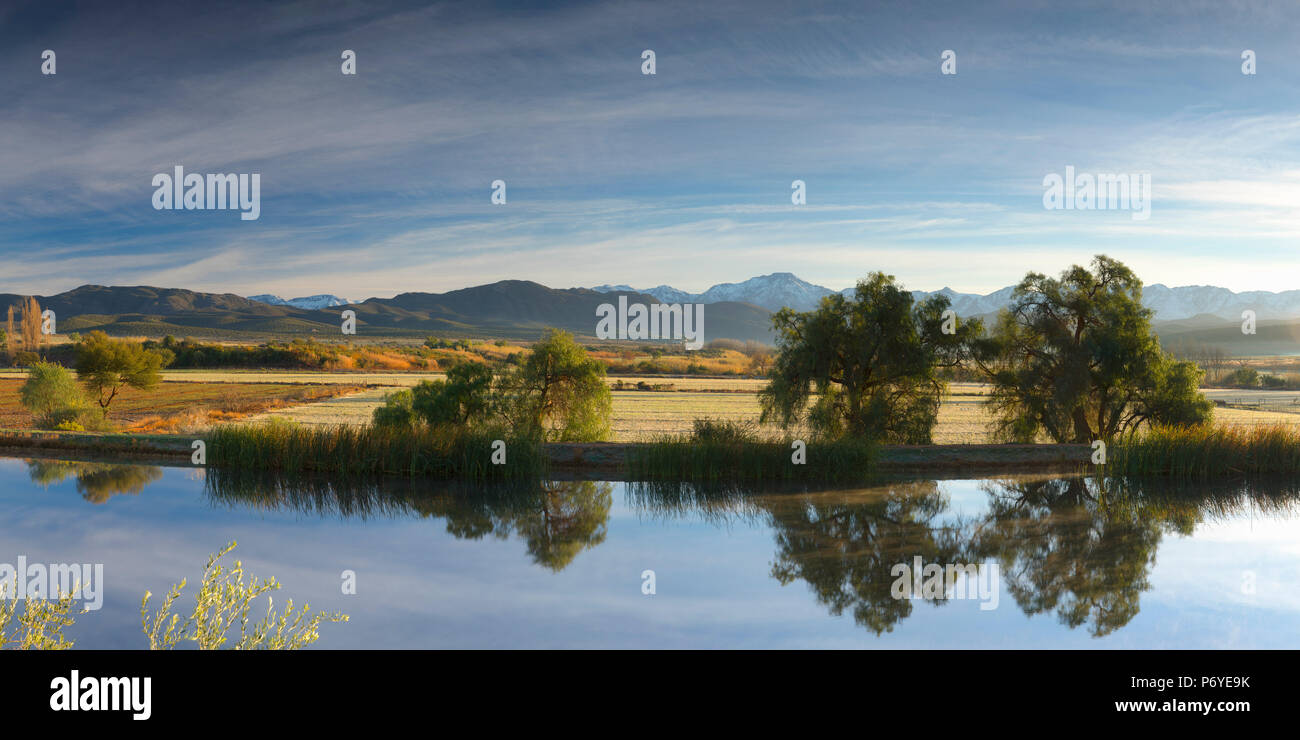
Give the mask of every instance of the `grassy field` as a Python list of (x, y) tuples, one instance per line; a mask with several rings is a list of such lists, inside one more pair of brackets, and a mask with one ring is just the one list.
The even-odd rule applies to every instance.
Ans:
[[(226, 420), (258, 420), (276, 416), (314, 426), (366, 424), (386, 392), (443, 376), (437, 373), (204, 370), (164, 371), (165, 384), (160, 391), (148, 393), (126, 390), (113, 405), (113, 417), (131, 431), (188, 431)], [(766, 381), (750, 378), (611, 376), (611, 386), (621, 380), (626, 390), (613, 390), (613, 441), (648, 441), (664, 434), (689, 432), (694, 419), (757, 420), (760, 410), (757, 394)], [(1233, 405), (1214, 409), (1216, 422), (1225, 426), (1300, 425), (1300, 391), (1207, 390), (1209, 398)], [(941, 409), (933, 440), (938, 444), (978, 444), (990, 442), (986, 429), (990, 418), (982, 403), (987, 389), (979, 383), (953, 383)], [(17, 403), (16, 390), (25, 373), (0, 371), (0, 428), (29, 428), (32, 419)], [(661, 390), (630, 390), (643, 382)], [(770, 436), (779, 436), (779, 428), (763, 429)]]
[[(165, 382), (159, 388), (147, 392), (124, 387), (110, 406), (110, 419), (126, 431), (164, 433), (201, 430), (215, 423), (242, 419), (269, 409), (291, 406), (311, 408), (300, 405), (364, 390), (361, 386), (334, 383), (310, 385), (255, 382), (234, 384), (227, 382)], [(0, 429), (29, 429), (33, 427), (33, 417), (19, 404), (18, 391), (23, 381), (17, 378), (0, 378)]]
[[(758, 393), (764, 381), (753, 379), (658, 378), (651, 381), (657, 384), (672, 383), (674, 391), (612, 391), (614, 441), (648, 441), (666, 433), (689, 433), (694, 419), (702, 417), (731, 420), (756, 420), (760, 412)], [(987, 430), (991, 418), (983, 405), (986, 388), (979, 384), (957, 383), (952, 385), (939, 414), (939, 423), (934, 434), (935, 444), (982, 444), (990, 441)], [(257, 418), (276, 416), (313, 425), (368, 423), (373, 409), (382, 403), (383, 394), (392, 388), (372, 388), (362, 392), (307, 405), (276, 410)], [(1293, 413), (1220, 407), (1215, 409), (1215, 423), (1230, 426), (1253, 426), (1283, 424), (1300, 426), (1300, 413)], [(1221, 394), (1235, 403), (1250, 400), (1242, 397), (1247, 391), (1212, 391), (1206, 393), (1212, 399)], [(771, 436), (779, 436), (780, 430), (774, 427), (763, 430)], [(1270, 395), (1268, 401), (1283, 404), (1282, 399)]]

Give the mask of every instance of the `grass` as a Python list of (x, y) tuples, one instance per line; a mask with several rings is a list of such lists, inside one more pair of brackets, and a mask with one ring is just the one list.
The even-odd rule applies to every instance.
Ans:
[[(705, 416), (742, 422), (755, 420), (761, 412), (757, 394), (765, 382), (757, 379), (733, 378), (609, 378), (611, 384), (621, 380), (634, 386), (637, 381), (673, 385), (670, 391), (613, 390), (612, 439), (619, 442), (651, 442), (667, 435), (690, 434), (693, 420)], [(990, 444), (988, 429), (991, 417), (983, 403), (987, 388), (975, 383), (952, 383), (941, 407), (933, 438), (935, 444)], [(273, 415), (306, 424), (368, 424), (375, 406), (381, 405), (385, 389), (372, 389), (368, 392), (275, 411)], [(1229, 426), (1295, 424), (1300, 429), (1300, 414), (1220, 407), (1215, 409), (1215, 423)], [(390, 386), (409, 386), (432, 375), (372, 374), (354, 377), (359, 381)], [(265, 380), (301, 382), (330, 377), (354, 378), (325, 373), (271, 374)], [(772, 442), (785, 438), (786, 431), (774, 426), (759, 427), (759, 433)], [(228, 377), (238, 383), (241, 374), (204, 373), (196, 377), (208, 382)], [(807, 430), (796, 428), (789, 431), (798, 437), (807, 434)], [(1232, 398), (1260, 392), (1234, 391)], [(243, 380), (260, 376), (242, 373)]]
[(1300, 428), (1281, 424), (1268, 426), (1222, 426), (1208, 425), (1192, 428), (1157, 428), (1113, 446), (1108, 455), (1107, 472), (1112, 475), (1137, 476), (1163, 476), (1182, 479), (1204, 479), (1257, 474), (1294, 474), (1300, 472)]
[(215, 428), (207, 436), (207, 463), (213, 467), (297, 473), (319, 472), (346, 475), (396, 475), (467, 480), (501, 480), (538, 478), (546, 471), (542, 451), (535, 441), (506, 440), (506, 464), (496, 465), (491, 462), (494, 441), (491, 436), (470, 433), (446, 434), (423, 428), (400, 430), (369, 426), (308, 427), (285, 422), (268, 422), (259, 424), (224, 425)]
[(848, 440), (810, 443), (805, 446), (804, 462), (796, 465), (794, 439), (775, 441), (761, 438), (753, 425), (731, 420), (698, 419), (691, 434), (665, 435), (654, 441), (628, 449), (628, 476), (635, 480), (649, 481), (750, 482), (863, 480), (871, 476), (877, 456), (877, 446), (860, 440)]

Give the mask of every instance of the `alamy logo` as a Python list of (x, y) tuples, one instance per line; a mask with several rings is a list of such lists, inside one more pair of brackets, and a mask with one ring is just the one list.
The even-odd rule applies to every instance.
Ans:
[(72, 669), (69, 677), (55, 677), (49, 687), (54, 690), (50, 699), (50, 708), (55, 711), (131, 711), (133, 720), (148, 720), (151, 716), (151, 677), (81, 677), (78, 670)]
[(83, 609), (94, 612), (102, 607), (103, 564), (51, 564), (33, 563), (29, 565), (25, 556), (19, 556), (16, 564), (0, 563), (0, 594), (3, 598), (21, 600), (30, 598), (41, 599), (69, 596), (83, 601)]
[(648, 305), (640, 303), (629, 304), (626, 296), (619, 296), (617, 309), (613, 304), (605, 303), (597, 306), (596, 315), (599, 319), (596, 329), (596, 337), (603, 340), (622, 339), (638, 340), (655, 339), (685, 339), (685, 348), (689, 350), (699, 349), (703, 346), (704, 324), (704, 304), (671, 304), (659, 303)]
[(154, 176), (152, 184), (156, 189), (152, 199), (153, 207), (157, 210), (241, 210), (240, 218), (245, 221), (256, 220), (260, 217), (260, 174), (184, 174), (183, 166), (177, 165), (173, 174), (161, 173)]
[(896, 599), (979, 599), (981, 603), (979, 609), (985, 611), (997, 608), (1000, 590), (1000, 566), (996, 563), (969, 564), (951, 563), (945, 566), (937, 563), (924, 564), (921, 556), (915, 556), (911, 567), (906, 563), (895, 564), (889, 573), (897, 579), (891, 584), (891, 595)]
[(1066, 166), (1064, 177), (1056, 173), (1050, 173), (1042, 179), (1045, 190), (1042, 201), (1045, 209), (1052, 210), (1132, 210), (1132, 220), (1145, 220), (1149, 218), (1151, 209), (1151, 173), (1131, 174), (1104, 174), (1076, 173), (1074, 166)]

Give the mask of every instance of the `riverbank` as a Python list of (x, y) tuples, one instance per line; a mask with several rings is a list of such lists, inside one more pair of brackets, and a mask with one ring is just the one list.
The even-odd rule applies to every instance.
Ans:
[[(884, 446), (879, 448), (872, 464), (873, 472), (890, 473), (962, 472), (967, 471), (982, 473), (1071, 472), (1088, 463), (1091, 453), (1089, 445), (1026, 445), (956, 444), (916, 446)], [(0, 455), (9, 456), (72, 454), (100, 459), (122, 459), (192, 465), (193, 441), (206, 439), (203, 435), (87, 433), (13, 430), (0, 430)], [(642, 443), (599, 442), (595, 443), (550, 443), (540, 446), (547, 469), (565, 477), (597, 477), (610, 480), (626, 480), (629, 476), (629, 457), (648, 447)], [(815, 445), (804, 465), (818, 465)], [(782, 454), (788, 461), (790, 452)]]

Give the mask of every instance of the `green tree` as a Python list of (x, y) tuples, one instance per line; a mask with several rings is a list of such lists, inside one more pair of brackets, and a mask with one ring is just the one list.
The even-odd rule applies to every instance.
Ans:
[(776, 313), (772, 322), (777, 335), (777, 354), (769, 374), (770, 382), (761, 393), (762, 421), (775, 421), (788, 426), (805, 418), (815, 434), (826, 438), (863, 437), (892, 443), (929, 444), (945, 384), (938, 371), (958, 364), (971, 340), (983, 331), (979, 320), (958, 322), (954, 314), (944, 315), (950, 304), (946, 297), (938, 295), (916, 304), (911, 293), (896, 285), (893, 277), (876, 272), (857, 284), (853, 299), (840, 295), (826, 296), (816, 310), (801, 313), (786, 307)]
[(1007, 440), (1033, 441), (1041, 431), (1056, 441), (1086, 443), (1119, 435), (1149, 423), (1192, 425), (1209, 421), (1213, 406), (1198, 390), (1201, 371), (1192, 362), (1180, 362), (1162, 350), (1150, 326), (1152, 311), (1141, 305), (1142, 283), (1125, 265), (1102, 254), (1093, 259), (1091, 270), (1075, 265), (1056, 279), (1030, 272), (1014, 291), (1011, 308), (1002, 313), (990, 337), (976, 343), (975, 358), (993, 384), (989, 402), (998, 419), (995, 433)]
[(588, 355), (586, 350), (574, 340), (571, 334), (553, 328), (535, 345), (522, 365), (502, 377), (498, 411), (517, 434), (552, 441), (596, 441), (605, 439), (610, 435), (611, 395), (605, 381), (605, 366)]
[(56, 363), (46, 362), (37, 362), (29, 369), (26, 380), (19, 390), (20, 403), (36, 418), (37, 425), (43, 428), (53, 428), (61, 424), (75, 421), (88, 409), (89, 404), (71, 371)]
[(1242, 387), (1252, 388), (1257, 387), (1260, 383), (1260, 375), (1256, 369), (1248, 367), (1240, 367), (1228, 376), (1228, 382), (1232, 385)]
[(412, 408), (413, 393), (409, 388), (384, 394), (384, 401), (383, 405), (376, 407), (372, 413), (372, 423), (376, 426), (402, 428), (410, 427), (415, 420)]
[(479, 425), (487, 419), (490, 410), (493, 375), (491, 369), (483, 363), (470, 361), (459, 364), (447, 371), (446, 380), (423, 381), (412, 389), (412, 412), (428, 424), (435, 426), (470, 427)]
[(110, 338), (103, 331), (93, 331), (75, 347), (77, 376), (96, 397), (104, 417), (107, 417), (109, 406), (121, 388), (128, 386), (141, 390), (152, 390), (161, 382), (161, 368), (167, 365), (174, 356), (167, 350), (146, 349), (143, 344)]

